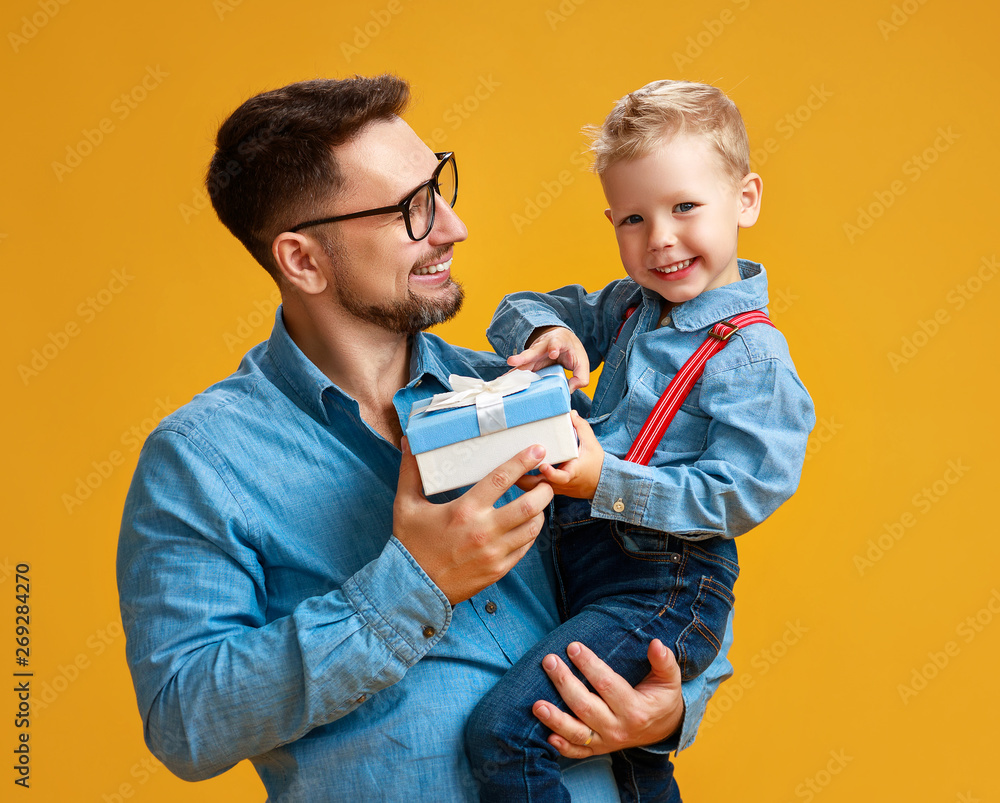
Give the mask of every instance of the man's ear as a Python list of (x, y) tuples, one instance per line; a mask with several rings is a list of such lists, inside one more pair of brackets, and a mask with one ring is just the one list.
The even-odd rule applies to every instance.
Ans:
[(757, 173), (750, 173), (742, 180), (740, 191), (740, 208), (738, 222), (739, 228), (749, 228), (755, 224), (759, 216), (762, 196), (762, 179)]
[(321, 260), (325, 259), (325, 252), (316, 241), (298, 233), (282, 232), (272, 242), (272, 256), (284, 281), (304, 293), (311, 295), (321, 293), (328, 287), (328, 278), (320, 268)]

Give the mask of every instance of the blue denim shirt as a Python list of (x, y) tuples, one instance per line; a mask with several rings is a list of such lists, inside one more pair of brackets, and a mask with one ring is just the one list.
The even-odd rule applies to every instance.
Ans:
[[(403, 800), (440, 802), (477, 800), (475, 772), (463, 752), (463, 727), (474, 705), (523, 652), (558, 623), (549, 562), (537, 545), (499, 582), (453, 608), (390, 530), (401, 453), (362, 421), (357, 403), (334, 385), (300, 352), (285, 329), (280, 308), (271, 338), (249, 352), (236, 372), (161, 422), (144, 445), (125, 505), (118, 554), (118, 579), (129, 664), (149, 747), (174, 773), (190, 781), (211, 777), (249, 757), (274, 801)], [(410, 382), (393, 399), (403, 421), (413, 401), (444, 390), (450, 372), (492, 379), (507, 368), (497, 356), (452, 347), (433, 335), (419, 334), (413, 340)], [(711, 693), (730, 672), (727, 642), (708, 675), (684, 686), (686, 712), (680, 746), (691, 742)], [(580, 801), (618, 799), (607, 760), (574, 763), (566, 775)]]
[[(741, 280), (706, 292), (669, 310), (669, 321), (660, 327), (662, 297), (626, 278), (590, 294), (577, 284), (545, 294), (527, 292), (510, 295), (500, 304), (487, 334), (493, 347), (505, 357), (520, 351), (535, 328), (552, 325), (568, 326), (582, 340), (593, 367), (604, 361), (589, 418), (606, 454), (592, 508), (594, 515), (698, 540), (718, 536), (735, 537), (758, 525), (792, 494), (798, 485), (809, 434), (816, 422), (812, 402), (797, 374), (782, 333), (766, 324), (750, 325), (730, 338), (728, 345), (708, 362), (701, 380), (694, 386), (646, 467), (622, 460), (653, 407), (673, 376), (706, 338), (712, 325), (732, 315), (767, 307), (767, 275), (760, 264), (739, 259)], [(626, 309), (638, 308), (623, 326)]]

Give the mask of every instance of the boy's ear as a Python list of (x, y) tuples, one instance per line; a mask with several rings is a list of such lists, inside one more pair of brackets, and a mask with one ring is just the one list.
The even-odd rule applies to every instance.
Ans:
[(604, 213), (606, 217), (612, 224), (613, 225), (614, 223), (612, 215), (610, 208), (604, 210)]
[(326, 275), (320, 268), (319, 262), (322, 252), (316, 242), (298, 233), (284, 232), (276, 237), (272, 244), (272, 256), (284, 281), (306, 294), (313, 295), (323, 292), (326, 288), (328, 281)]
[(740, 208), (738, 222), (739, 228), (749, 228), (755, 224), (759, 215), (762, 196), (762, 179), (757, 173), (750, 173), (742, 180), (740, 191)]

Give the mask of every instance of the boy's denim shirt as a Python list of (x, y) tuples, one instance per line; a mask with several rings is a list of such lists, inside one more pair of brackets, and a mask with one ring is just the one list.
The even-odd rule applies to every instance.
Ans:
[[(721, 352), (713, 357), (675, 417), (647, 467), (622, 460), (669, 381), (706, 338), (712, 325), (738, 313), (767, 308), (767, 278), (762, 265), (739, 259), (740, 281), (711, 290), (672, 308), (665, 324), (659, 327), (662, 297), (628, 279), (618, 280), (590, 295), (577, 284), (545, 294), (526, 292), (509, 295), (498, 308), (487, 334), (491, 343), (503, 357), (520, 351), (535, 328), (553, 325), (567, 326), (582, 340), (593, 367), (604, 360), (589, 419), (606, 454), (592, 509), (595, 516), (697, 539), (743, 534), (764, 520), (797, 489), (809, 434), (815, 423), (814, 405), (798, 376), (782, 332), (765, 324), (750, 325), (736, 333)], [(628, 308), (638, 308), (625, 320)]]

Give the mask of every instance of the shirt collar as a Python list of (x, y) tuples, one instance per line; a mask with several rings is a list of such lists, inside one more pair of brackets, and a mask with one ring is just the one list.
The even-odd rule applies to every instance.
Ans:
[[(297, 399), (297, 403), (311, 415), (327, 425), (331, 423), (328, 401), (339, 399), (342, 405), (357, 410), (357, 402), (322, 373), (295, 344), (284, 325), (282, 307), (279, 306), (275, 316), (275, 323), (267, 345), (267, 357)], [(413, 346), (411, 350), (409, 387), (420, 383), (426, 375), (436, 378), (444, 389), (449, 389), (448, 378), (451, 372), (432, 345), (431, 339), (422, 331), (413, 336)]]
[[(674, 326), (681, 331), (694, 331), (703, 329), (739, 313), (762, 309), (768, 304), (766, 272), (761, 264), (739, 258), (738, 263), (741, 280), (703, 293), (688, 301), (673, 307), (669, 313)], [(649, 299), (650, 291), (644, 290), (644, 295)]]
[(297, 404), (315, 418), (326, 424), (330, 423), (329, 416), (323, 398), (327, 391), (342, 393), (306, 356), (293, 341), (284, 324), (283, 317), (283, 309), (280, 304), (275, 315), (275, 323), (268, 341), (266, 356), (274, 368), (289, 388)]
[(440, 349), (434, 348), (435, 340), (423, 332), (418, 332), (413, 338), (411, 351), (410, 370), (410, 381), (407, 387), (423, 381), (428, 376), (433, 377), (438, 380), (444, 389), (451, 389), (448, 379), (452, 371), (442, 358)]

